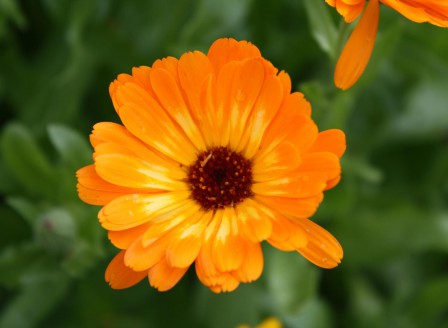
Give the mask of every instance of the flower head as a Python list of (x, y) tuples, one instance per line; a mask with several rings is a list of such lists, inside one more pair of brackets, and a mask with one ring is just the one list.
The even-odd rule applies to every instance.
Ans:
[(338, 12), (342, 15), (347, 23), (351, 23), (362, 14), (361, 18), (350, 37), (341, 54), (337, 64), (334, 77), (336, 86), (344, 90), (349, 88), (355, 84), (362, 74), (367, 65), (372, 53), (378, 27), (380, 10), (378, 5), (383, 4), (394, 9), (408, 19), (418, 23), (427, 22), (440, 27), (448, 27), (448, 2), (437, 0), (372, 0), (365, 6), (366, 0), (324, 0), (330, 5), (336, 8)]
[(296, 250), (316, 265), (326, 268), (338, 266), (343, 254), (340, 245), (332, 235), (308, 219), (316, 210), (323, 197), (323, 192), (337, 184), (340, 178), (339, 159), (345, 149), (345, 136), (339, 129), (319, 132), (311, 117), (311, 107), (300, 92), (291, 93), (291, 80), (285, 72), (280, 72), (263, 57), (255, 46), (245, 41), (238, 42), (232, 39), (219, 39), (210, 48), (207, 55), (197, 51), (185, 53), (178, 59), (170, 57), (157, 61), (150, 67), (133, 68), (132, 75), (122, 74), (110, 85), (110, 93), (115, 109), (123, 124), (103, 122), (95, 125), (90, 139), (94, 149), (94, 163), (77, 171), (79, 196), (86, 203), (103, 206), (98, 215), (101, 225), (108, 230), (109, 241), (121, 250), (106, 269), (106, 279), (112, 287), (118, 289), (130, 287), (147, 276), (151, 285), (161, 291), (172, 289), (193, 263), (201, 282), (215, 292), (234, 290), (241, 282), (255, 281), (262, 274), (263, 258), (260, 242), (265, 241), (282, 250)]

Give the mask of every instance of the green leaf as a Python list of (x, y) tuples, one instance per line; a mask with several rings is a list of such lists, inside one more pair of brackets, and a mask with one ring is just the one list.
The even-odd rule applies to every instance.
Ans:
[(61, 157), (62, 161), (68, 165), (71, 169), (75, 170), (85, 165), (91, 161), (91, 147), (87, 144), (86, 139), (81, 136), (74, 130), (65, 126), (57, 124), (48, 125), (48, 132), (50, 140), (57, 150)]
[(54, 192), (54, 187), (55, 177), (53, 173), (53, 169), (42, 151), (27, 129), (22, 125), (18, 123), (11, 123), (4, 129), (1, 141), (1, 152), (7, 167), (14, 176), (28, 192), (34, 195), (52, 195)]
[(335, 59), (337, 55), (337, 50), (338, 34), (337, 29), (328, 10), (328, 6), (323, 1), (309, 0), (304, 0), (304, 4), (308, 15), (311, 32), (314, 38), (324, 52), (328, 54), (331, 59)]

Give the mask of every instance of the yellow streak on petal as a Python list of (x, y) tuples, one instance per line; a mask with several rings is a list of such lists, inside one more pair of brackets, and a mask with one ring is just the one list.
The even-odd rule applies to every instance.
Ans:
[(378, 0), (371, 0), (367, 6), (365, 11), (346, 44), (339, 58), (336, 68), (334, 78), (335, 85), (343, 90), (347, 89), (354, 85), (363, 73), (368, 63), (373, 50), (379, 21), (379, 5)]

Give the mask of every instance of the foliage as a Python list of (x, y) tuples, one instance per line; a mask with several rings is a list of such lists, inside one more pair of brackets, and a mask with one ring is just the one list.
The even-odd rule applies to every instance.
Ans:
[[(0, 190), (2, 202), (0, 206), (0, 327), (232, 327), (243, 323), (253, 325), (274, 314), (288, 327), (447, 327), (448, 289), (446, 262), (448, 251), (448, 54), (447, 31), (430, 25), (411, 22), (384, 7), (380, 29), (371, 63), (359, 83), (347, 92), (338, 91), (332, 84), (332, 69), (347, 32), (335, 10), (316, 0), (220, 1), (216, 0), (128, 1), (0, 0)], [(339, 186), (328, 193), (314, 220), (332, 231), (344, 247), (345, 256), (341, 266), (329, 271), (318, 269), (295, 253), (284, 253), (265, 246), (265, 269), (261, 279), (230, 294), (216, 295), (200, 285), (190, 272), (173, 291), (158, 293), (144, 283), (125, 291), (112, 291), (103, 280), (103, 271), (114, 252), (96, 219), (96, 208), (83, 204), (77, 197), (74, 170), (92, 161), (87, 135), (95, 121), (117, 121), (108, 96), (107, 86), (119, 73), (129, 72), (132, 66), (149, 65), (156, 59), (194, 49), (205, 50), (215, 38), (223, 36), (251, 40), (278, 67), (290, 73), (295, 86), (312, 102), (314, 118), (322, 129), (341, 128), (347, 132), (348, 150), (343, 160), (343, 179)]]

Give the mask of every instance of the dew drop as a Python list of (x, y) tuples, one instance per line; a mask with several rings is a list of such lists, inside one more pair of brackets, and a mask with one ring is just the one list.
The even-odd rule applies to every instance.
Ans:
[(322, 243), (321, 246), (321, 248), (326, 248), (326, 244), (324, 243)]
[(329, 260), (328, 259), (327, 257), (323, 257), (322, 260), (323, 263), (325, 263)]
[(130, 209), (128, 213), (129, 215), (129, 216), (133, 217), (134, 216), (134, 212), (131, 210)]

